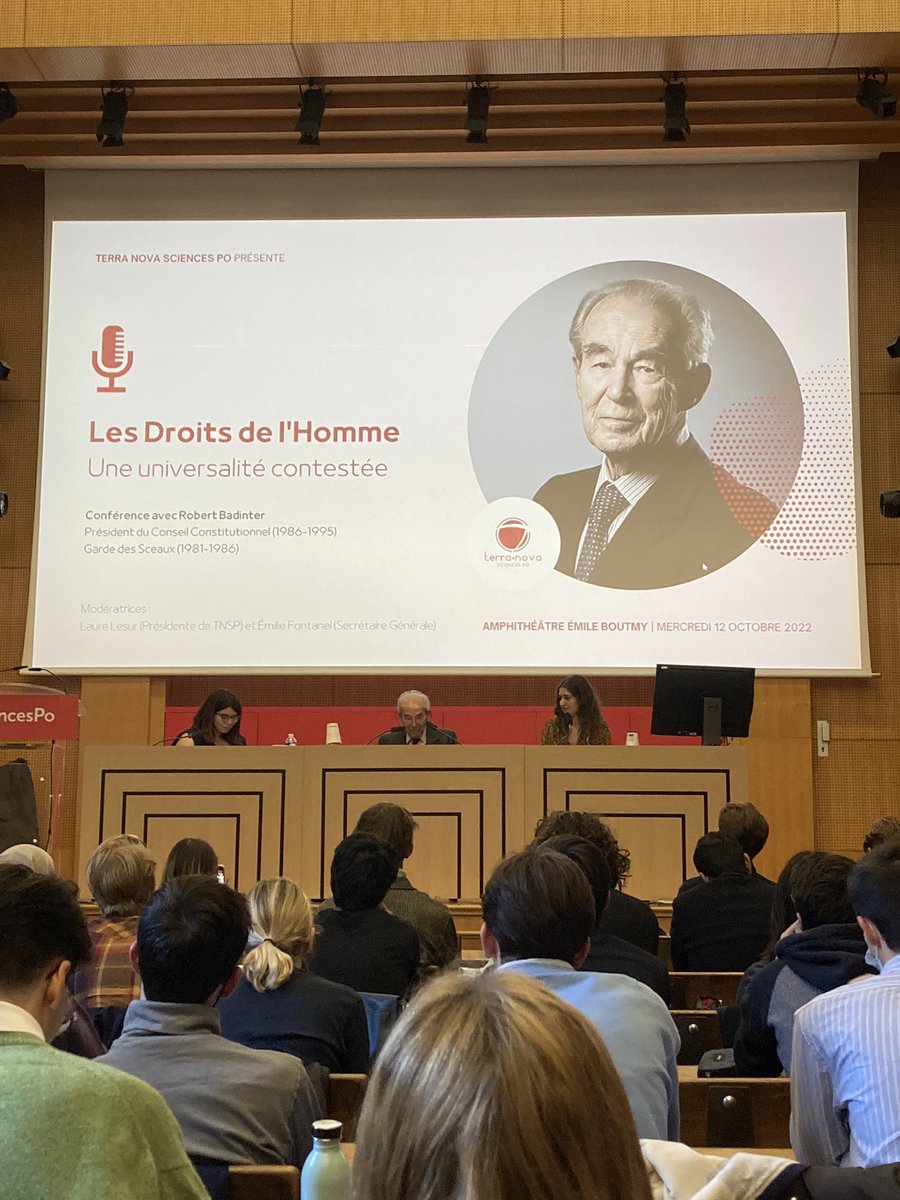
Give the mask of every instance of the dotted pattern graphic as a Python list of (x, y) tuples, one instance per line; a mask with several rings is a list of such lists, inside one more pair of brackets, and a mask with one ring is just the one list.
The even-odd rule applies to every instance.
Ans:
[(813, 561), (846, 555), (856, 547), (856, 517), (851, 406), (848, 399), (849, 367), (847, 361), (840, 361), (822, 366), (804, 376), (800, 382), (805, 406), (805, 434), (800, 465), (793, 487), (781, 511), (761, 540), (762, 544), (783, 556)]
[(710, 442), (710, 458), (740, 483), (769, 499), (776, 510), (781, 508), (792, 488), (800, 465), (804, 438), (803, 404), (799, 387), (792, 385), (770, 394), (735, 403), (718, 417), (712, 431)]
[(802, 400), (799, 385), (793, 384), (775, 392), (735, 403), (718, 418), (711, 433), (710, 454), (718, 487), (735, 519), (755, 539), (760, 538), (773, 522), (793, 486), (801, 460), (804, 433)]

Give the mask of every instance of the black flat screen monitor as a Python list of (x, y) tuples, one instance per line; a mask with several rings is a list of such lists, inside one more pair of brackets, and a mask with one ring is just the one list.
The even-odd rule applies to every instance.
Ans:
[(723, 737), (748, 737), (753, 705), (755, 672), (752, 668), (670, 665), (657, 664), (650, 733), (665, 736), (701, 736), (705, 745), (718, 745)]

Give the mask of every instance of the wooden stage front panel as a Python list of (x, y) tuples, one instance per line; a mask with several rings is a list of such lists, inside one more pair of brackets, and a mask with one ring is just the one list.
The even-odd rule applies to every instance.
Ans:
[(648, 900), (670, 900), (685, 879), (694, 873), (691, 854), (699, 837), (717, 826), (718, 811), (724, 804), (748, 799), (746, 752), (739, 747), (565, 747), (525, 748), (526, 834), (530, 838), (539, 819), (552, 811), (584, 811), (596, 814), (613, 830), (618, 840), (631, 854), (632, 871), (624, 890)]
[(172, 845), (183, 836), (203, 837), (213, 844), (231, 882), (245, 892), (260, 878), (282, 873), (298, 880), (313, 900), (330, 894), (328, 871), (334, 846), (353, 828), (360, 813), (373, 802), (392, 801), (410, 809), (419, 827), (409, 870), (415, 884), (440, 898), (477, 900), (494, 865), (503, 855), (526, 845), (540, 816), (557, 809), (592, 811), (608, 822), (631, 853), (633, 872), (626, 889), (647, 899), (669, 899), (692, 868), (690, 860), (695, 839), (714, 826), (720, 805), (747, 796), (746, 754), (743, 748), (457, 746), (431, 748), (315, 746), (260, 748), (97, 747), (85, 749), (79, 847), (80, 883), (85, 896), (84, 866), (101, 839), (127, 830), (143, 837), (161, 866)]

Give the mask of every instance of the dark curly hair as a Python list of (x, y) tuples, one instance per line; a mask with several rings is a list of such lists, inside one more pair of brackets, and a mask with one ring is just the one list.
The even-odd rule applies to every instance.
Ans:
[(606, 860), (613, 886), (621, 889), (631, 870), (630, 856), (627, 850), (621, 849), (611, 830), (594, 814), (576, 811), (556, 811), (547, 814), (537, 822), (534, 835), (534, 844), (538, 845), (557, 835), (573, 835), (589, 841), (602, 852)]

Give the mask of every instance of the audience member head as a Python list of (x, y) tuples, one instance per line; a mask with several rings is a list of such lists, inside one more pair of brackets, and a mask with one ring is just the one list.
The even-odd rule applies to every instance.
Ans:
[(878, 819), (872, 824), (863, 841), (863, 852), (867, 853), (876, 847), (888, 842), (900, 842), (900, 817), (886, 816)]
[(56, 869), (51, 855), (40, 847), (31, 843), (21, 843), (9, 847), (0, 853), (0, 864), (25, 866), (36, 873), (44, 875), (56, 875)]
[(900, 953), (900, 843), (888, 842), (870, 851), (857, 863), (851, 873), (848, 888), (852, 904), (867, 944), (882, 966), (896, 954)]
[(539, 844), (537, 848), (538, 852), (551, 850), (562, 854), (578, 865), (584, 873), (591, 888), (595, 904), (596, 920), (598, 924), (603, 913), (608, 904), (612, 887), (607, 859), (598, 847), (586, 839), (571, 835), (556, 835)]
[(68, 1012), (69, 996), (66, 984), (72, 970), (90, 961), (93, 946), (78, 902), (76, 885), (56, 876), (37, 873), (25, 865), (0, 864), (0, 999), (24, 1009), (36, 1019), (48, 1041), (55, 1037)]
[(800, 921), (802, 930), (808, 930), (824, 925), (854, 923), (854, 913), (848, 891), (848, 880), (854, 865), (852, 860), (844, 856), (818, 851), (807, 854), (795, 867), (791, 876), (791, 894), (796, 914)]
[(793, 873), (799, 865), (814, 851), (804, 850), (795, 853), (785, 864), (776, 882), (772, 908), (770, 940), (761, 957), (762, 961), (772, 961), (775, 957), (775, 948), (784, 933), (796, 920), (796, 912), (792, 896), (791, 884)]
[(311, 949), (313, 928), (311, 907), (308, 898), (300, 887), (289, 878), (280, 877), (259, 881), (248, 895), (252, 937), (260, 940), (244, 957), (243, 974), (257, 992), (276, 990), (290, 979), (295, 969), (302, 966)]
[(732, 838), (738, 842), (752, 862), (765, 846), (769, 833), (769, 826), (765, 817), (749, 802), (735, 802), (724, 805), (719, 814), (718, 821), (718, 831), (725, 836)]
[(133, 964), (141, 977), (145, 999), (152, 1001), (201, 1004), (211, 1003), (229, 992), (237, 981), (237, 967), (246, 945), (250, 926), (248, 906), (245, 898), (229, 887), (205, 876), (186, 876), (169, 881), (154, 894), (139, 920), (136, 947), (132, 948)]
[(86, 871), (88, 888), (104, 917), (134, 916), (141, 912), (155, 890), (155, 861), (146, 846), (138, 840), (125, 840), (121, 834), (101, 842), (88, 861)]
[(489, 958), (508, 960), (542, 958), (562, 960), (578, 968), (589, 950), (591, 934), (596, 924), (596, 912), (591, 887), (583, 870), (563, 854), (538, 846), (509, 856), (500, 862), (489, 879), (482, 900), (484, 919), (481, 934), (483, 948)]
[(630, 872), (631, 865), (629, 852), (620, 847), (611, 829), (597, 818), (594, 814), (576, 811), (554, 811), (539, 820), (535, 829), (534, 841), (539, 844), (551, 837), (564, 834), (584, 838), (594, 844), (606, 857), (613, 888), (621, 889)]
[(367, 808), (358, 819), (355, 832), (364, 832), (380, 838), (392, 848), (401, 862), (410, 856), (413, 850), (413, 835), (418, 826), (407, 809), (399, 805), (387, 802), (381, 802)]
[(379, 1056), (368, 1087), (358, 1128), (354, 1176), (354, 1200), (515, 1200), (557, 1197), (566, 1200), (650, 1200), (649, 1185), (626, 1095), (608, 1052), (593, 1027), (578, 1011), (528, 978), (511, 973), (493, 973), (473, 978), (447, 974), (423, 989), (404, 1013)]
[(191, 729), (201, 734), (206, 741), (214, 743), (218, 740), (235, 745), (241, 745), (246, 742), (240, 731), (242, 710), (241, 702), (234, 694), (225, 689), (217, 689), (208, 695), (195, 714)]
[(161, 883), (167, 883), (174, 879), (189, 876), (198, 876), (215, 877), (217, 873), (218, 861), (216, 852), (212, 846), (202, 838), (185, 838), (178, 841), (171, 849), (164, 866)]
[(693, 861), (696, 870), (707, 880), (717, 878), (727, 872), (747, 872), (747, 864), (745, 853), (740, 845), (735, 839), (714, 832), (702, 836), (698, 841), (694, 850)]
[(331, 888), (335, 906), (346, 911), (360, 911), (377, 908), (382, 902), (396, 878), (401, 860), (394, 849), (379, 837), (363, 832), (355, 832), (347, 837), (336, 847), (331, 866)]

